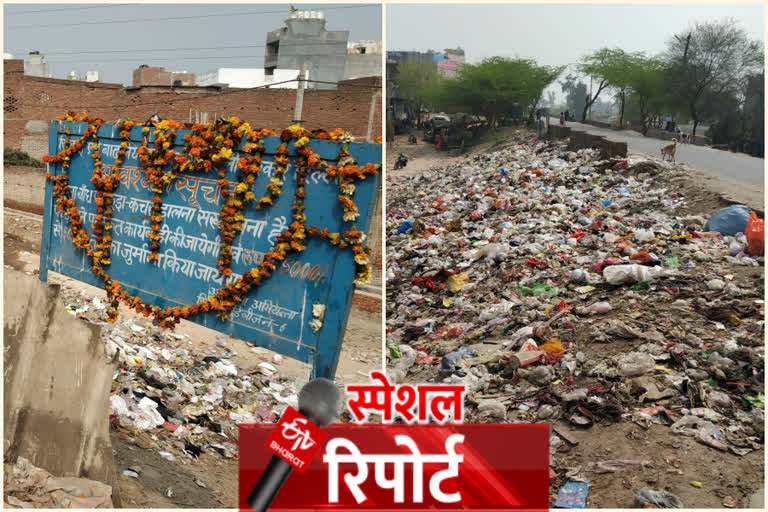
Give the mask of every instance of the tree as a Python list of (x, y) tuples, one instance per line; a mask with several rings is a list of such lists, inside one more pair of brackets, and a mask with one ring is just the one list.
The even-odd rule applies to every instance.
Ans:
[(631, 89), (631, 84), (629, 79), (630, 71), (637, 60), (643, 58), (642, 54), (636, 53), (629, 53), (617, 48), (603, 48), (593, 53), (583, 57), (577, 68), (581, 73), (594, 77), (599, 80), (597, 89), (592, 97), (588, 97), (581, 119), (585, 120), (588, 109), (597, 99), (600, 93), (607, 88), (615, 90), (620, 112), (620, 123), (623, 127), (624, 112), (627, 96)]
[(654, 106), (661, 107), (665, 95), (664, 82), (664, 69), (662, 60), (652, 58), (648, 58), (642, 55), (636, 55), (631, 60), (627, 75), (627, 80), (630, 91), (630, 100), (637, 105), (642, 126), (642, 134), (646, 133), (648, 129), (652, 110)]
[(555, 106), (556, 102), (556, 95), (554, 91), (550, 90), (547, 95), (547, 104), (552, 107)]
[(421, 60), (406, 60), (398, 65), (397, 75), (394, 81), (398, 87), (401, 93), (411, 104), (417, 111), (417, 121), (421, 121), (421, 109), (427, 105), (427, 94), (429, 90), (435, 86), (439, 79), (436, 67), (433, 62), (429, 62)]
[(583, 57), (576, 67), (579, 72), (585, 75), (595, 77), (599, 80), (594, 95), (588, 94), (582, 112), (582, 122), (586, 120), (586, 116), (590, 106), (596, 101), (600, 93), (611, 85), (607, 75), (607, 70), (610, 65), (609, 63), (615, 50), (604, 48)]
[(575, 114), (583, 110), (587, 100), (588, 93), (586, 84), (579, 80), (573, 75), (569, 74), (564, 80), (559, 82), (561, 89), (566, 95), (566, 106), (568, 111)]
[(675, 90), (678, 103), (686, 107), (693, 122), (692, 136), (695, 136), (697, 126), (704, 118), (704, 100), (716, 102), (722, 95), (730, 93), (738, 95), (745, 79), (751, 74), (762, 72), (763, 65), (763, 46), (761, 42), (750, 40), (747, 34), (737, 26), (734, 20), (725, 20), (718, 22), (696, 23), (693, 28), (683, 33), (676, 35), (668, 41), (664, 57), (673, 73)]
[(559, 67), (539, 66), (533, 60), (494, 57), (483, 60), (479, 65), (466, 64), (462, 66), (456, 80), (440, 80), (427, 97), (444, 112), (462, 112), (485, 116), (492, 128), (496, 128), (496, 121), (513, 111), (533, 107), (540, 101), (545, 88), (556, 79), (563, 69)]

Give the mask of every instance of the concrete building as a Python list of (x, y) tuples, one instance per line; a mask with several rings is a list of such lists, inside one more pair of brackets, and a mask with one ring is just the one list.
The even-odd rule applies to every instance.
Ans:
[(151, 67), (147, 65), (142, 65), (133, 71), (133, 86), (195, 86), (195, 75), (186, 71), (178, 72), (171, 72), (167, 71), (162, 67)]
[[(270, 87), (276, 88), (295, 89), (298, 87), (298, 81), (294, 80), (299, 76), (299, 69), (275, 69), (271, 75), (266, 75), (265, 69), (253, 68), (218, 68), (217, 70), (203, 73), (196, 75), (196, 86), (224, 86), (232, 88), (248, 88), (266, 86), (273, 84), (277, 84)], [(311, 73), (307, 73), (307, 78), (311, 77)], [(293, 80), (286, 83), (281, 83), (289, 80)]]
[(437, 68), (438, 72), (442, 77), (450, 79), (455, 79), (461, 66), (465, 65), (465, 54), (463, 49), (459, 48), (455, 49), (445, 49), (442, 55), (443, 58), (437, 63)]
[(49, 64), (45, 62), (45, 56), (38, 51), (31, 51), (26, 62), (24, 64), (24, 74), (31, 76), (43, 77), (47, 78), (50, 77), (50, 73)]
[(326, 83), (308, 83), (307, 88), (326, 89), (335, 89), (337, 82), (344, 79), (349, 31), (343, 30), (330, 31), (326, 29), (326, 20), (324, 14), (318, 11), (294, 11), (285, 22), (285, 27), (267, 33), (264, 63), (266, 76), (274, 75), (278, 69), (301, 69), (303, 64), (313, 79)]
[(383, 56), (382, 47), (382, 42), (373, 40), (365, 40), (361, 41), (348, 43), (345, 64), (344, 79), (351, 79), (374, 76), (381, 76), (382, 72), (382, 60)]

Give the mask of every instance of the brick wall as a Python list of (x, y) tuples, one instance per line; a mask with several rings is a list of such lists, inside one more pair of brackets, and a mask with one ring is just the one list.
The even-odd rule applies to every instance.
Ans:
[[(224, 89), (218, 92), (202, 91), (198, 94), (174, 91), (171, 87), (165, 92), (147, 91), (134, 88), (126, 89), (120, 85), (33, 77), (20, 74), (15, 60), (6, 60), (4, 78), (4, 143), (6, 147), (21, 148), (24, 136), (47, 140), (47, 134), (31, 133), (26, 129), (28, 121), (47, 121), (55, 119), (68, 110), (87, 111), (89, 115), (104, 118), (108, 123), (123, 117), (133, 118), (144, 121), (157, 112), (162, 117), (188, 122), (205, 113), (211, 122), (215, 116), (237, 116), (249, 122), (254, 128), (266, 127), (279, 130), (292, 123), (297, 91), (288, 89), (254, 89), (250, 90)], [(370, 87), (381, 87), (381, 80), (378, 76), (342, 82), (337, 90), (305, 90), (302, 116), (306, 127), (332, 129), (342, 126), (357, 137), (375, 139), (382, 133), (381, 91)], [(43, 154), (32, 154), (38, 158)]]
[[(57, 118), (68, 110), (83, 111), (112, 123), (123, 116), (144, 121), (157, 112), (163, 117), (192, 123), (204, 113), (211, 122), (215, 116), (237, 116), (249, 122), (254, 128), (267, 127), (279, 130), (292, 124), (296, 95), (295, 89), (262, 89), (246, 90), (226, 89), (216, 92), (206, 90), (196, 93), (171, 91), (158, 92), (156, 88), (125, 88), (120, 85), (23, 76), (23, 60), (4, 60), (4, 146), (25, 150), (37, 159), (46, 154), (48, 145), (47, 122)], [(302, 116), (308, 129), (319, 128), (331, 129), (342, 127), (364, 139), (370, 133), (373, 140), (382, 134), (381, 77), (372, 77), (343, 81), (336, 90), (305, 90)], [(368, 243), (372, 249), (372, 285), (381, 287), (382, 271), (381, 214), (375, 214), (368, 236)], [(381, 212), (380, 195), (375, 210)]]
[(382, 311), (382, 297), (360, 292), (358, 292), (353, 295), (352, 307), (358, 310), (368, 313), (377, 313), (380, 315)]

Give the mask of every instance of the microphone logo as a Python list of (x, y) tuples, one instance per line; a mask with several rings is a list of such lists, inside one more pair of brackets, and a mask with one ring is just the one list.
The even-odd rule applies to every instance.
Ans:
[(282, 434), (285, 439), (290, 440), (295, 440), (292, 449), (292, 451), (299, 449), (303, 451), (307, 450), (316, 444), (315, 443), (310, 434), (309, 429), (305, 430), (302, 430), (299, 425), (306, 425), (309, 423), (307, 419), (299, 417), (294, 419), (292, 423), (286, 423), (282, 424)]
[(311, 421), (293, 408), (288, 407), (265, 444), (272, 452), (299, 471), (303, 473), (326, 439), (327, 434)]

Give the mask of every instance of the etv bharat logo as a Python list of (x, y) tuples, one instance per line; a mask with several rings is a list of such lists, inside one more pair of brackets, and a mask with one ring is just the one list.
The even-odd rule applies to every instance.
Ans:
[(281, 418), (277, 428), (273, 430), (266, 443), (267, 448), (301, 472), (304, 472), (326, 438), (327, 434), (293, 408), (288, 407)]
[(295, 440), (295, 441), (291, 450), (295, 452), (298, 448), (303, 451), (307, 450), (316, 444), (312, 438), (309, 430), (302, 430), (299, 425), (306, 425), (310, 422), (305, 418), (295, 418), (292, 423), (286, 423), (282, 425), (282, 436), (288, 440)]

